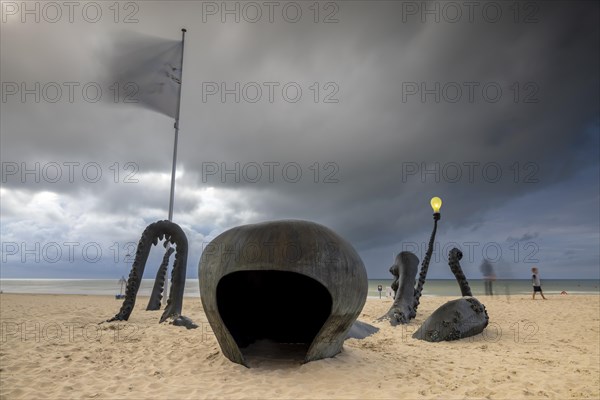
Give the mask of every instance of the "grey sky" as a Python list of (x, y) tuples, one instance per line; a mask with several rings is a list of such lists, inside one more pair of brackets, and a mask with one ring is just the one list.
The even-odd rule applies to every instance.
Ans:
[[(599, 278), (599, 58), (598, 4), (594, 2), (521, 2), (517, 13), (513, 2), (478, 2), (471, 16), (466, 2), (453, 2), (462, 13), (460, 19), (447, 2), (320, 2), (317, 24), (312, 2), (279, 2), (269, 23), (268, 8), (257, 1), (263, 15), (257, 23), (249, 23), (255, 12), (243, 3), (228, 2), (228, 7), (241, 9), (239, 24), (230, 13), (221, 22), (221, 2), (120, 2), (119, 23), (114, 22), (114, 9), (99, 1), (103, 16), (94, 24), (76, 8), (71, 24), (66, 13), (55, 23), (46, 22), (54, 16), (40, 5), (40, 22), (19, 10), (3, 8), (0, 63), (3, 94), (1, 118), (2, 198), (2, 277), (119, 277), (130, 270), (124, 258), (147, 224), (167, 216), (173, 119), (133, 105), (86, 99), (81, 90), (86, 84), (99, 82), (104, 100), (111, 97), (108, 68), (116, 53), (114, 38), (132, 31), (177, 40), (182, 26), (187, 28), (183, 82), (180, 143), (174, 220), (184, 228), (192, 245), (188, 276), (194, 276), (203, 246), (220, 232), (240, 224), (287, 218), (309, 219), (334, 229), (353, 244), (365, 262), (370, 278), (387, 278), (394, 251), (413, 250), (420, 257), (432, 227), (429, 199), (436, 194), (444, 200), (438, 238), (441, 246), (428, 273), (431, 278), (451, 277), (444, 254), (455, 241), (469, 256), (462, 263), (468, 277), (480, 278), (479, 265), (484, 255), (498, 259), (499, 276), (527, 277), (532, 264), (539, 265), (546, 278)], [(41, 88), (53, 81), (65, 90), (54, 104), (50, 85), (37, 104), (32, 93), (21, 99), (21, 83), (32, 89), (38, 81)], [(209, 93), (215, 86), (233, 88), (240, 83), (239, 97)], [(69, 102), (65, 82), (77, 82), (73, 103)], [(33, 168), (40, 164), (40, 174), (20, 175), (22, 167)], [(288, 20), (301, 8), (299, 22), (287, 22), (281, 12), (286, 6)], [(235, 169), (239, 162), (239, 174), (221, 175), (223, 168)], [(161, 255), (157, 250), (149, 269), (155, 270)], [(273, 102), (268, 101), (268, 85), (274, 88)], [(61, 167), (62, 179), (55, 179), (56, 164)], [(263, 95), (254, 103), (256, 85)], [(20, 92), (8, 95), (15, 82)], [(122, 22), (128, 14), (137, 23)], [(421, 175), (424, 168), (440, 172)], [(324, 23), (327, 14), (338, 22)], [(294, 102), (298, 86), (303, 94)], [(75, 175), (68, 180), (69, 165)]]

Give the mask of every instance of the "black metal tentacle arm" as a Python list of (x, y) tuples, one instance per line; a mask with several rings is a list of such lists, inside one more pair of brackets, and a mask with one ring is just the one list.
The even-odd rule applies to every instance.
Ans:
[(439, 218), (439, 214), (434, 214), (434, 227), (432, 233), (430, 237), (428, 249), (426, 254), (423, 260), (421, 269), (420, 271), (418, 283), (414, 293), (414, 300), (413, 305), (409, 319), (415, 318), (416, 316), (417, 309), (420, 303), (420, 299), (422, 291), (426, 278), (431, 257), (433, 252), (435, 237), (437, 229), (437, 225)]
[(152, 292), (146, 310), (160, 310), (164, 289), (165, 280), (168, 268), (168, 265), (171, 254), (175, 251), (174, 247), (168, 246), (166, 250), (161, 264), (158, 270)]
[(463, 297), (466, 296), (472, 297), (472, 293), (468, 282), (463, 272), (459, 261), (462, 259), (463, 255), (461, 251), (457, 248), (453, 248), (449, 253), (448, 259), (450, 268), (456, 279), (458, 283)]
[(176, 246), (175, 255), (175, 260), (172, 272), (172, 283), (168, 302), (160, 321), (162, 322), (170, 317), (175, 319), (181, 316), (183, 298), (183, 294), (185, 286), (188, 246), (187, 237), (181, 228), (176, 224), (170, 221), (165, 220), (153, 223), (147, 226), (143, 233), (139, 241), (134, 262), (127, 282), (125, 298), (119, 312), (107, 322), (118, 321), (124, 321), (128, 320), (130, 315), (133, 310), (145, 267), (152, 245), (156, 245), (158, 241), (164, 238), (167, 242)]

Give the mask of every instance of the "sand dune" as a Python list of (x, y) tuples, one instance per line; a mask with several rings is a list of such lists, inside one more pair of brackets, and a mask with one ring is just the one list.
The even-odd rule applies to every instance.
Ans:
[(267, 343), (259, 343), (251, 362), (251, 370), (230, 362), (223, 357), (204, 315), (199, 298), (185, 298), (184, 313), (201, 326), (196, 331), (159, 323), (160, 311), (144, 311), (147, 299), (140, 298), (129, 322), (96, 325), (115, 314), (121, 304), (113, 298), (100, 296), (38, 295), (1, 294), (0, 299), (1, 346), (0, 355), (0, 395), (2, 399), (65, 398), (223, 398), (292, 398), (299, 399), (322, 398), (340, 399), (359, 398), (436, 398), (453, 399), (472, 398), (511, 399), (516, 398), (539, 399), (600, 398), (600, 296), (552, 296), (546, 301), (533, 301), (527, 296), (480, 298), (489, 311), (491, 324), (481, 336), (453, 342), (429, 343), (414, 339), (410, 336), (436, 308), (452, 297), (423, 297), (417, 319), (407, 326), (395, 327), (373, 321), (389, 308), (390, 300), (369, 299), (360, 318), (381, 328), (380, 332), (364, 340), (346, 340), (343, 352), (334, 358), (302, 365), (297, 359), (276, 359), (264, 355)]

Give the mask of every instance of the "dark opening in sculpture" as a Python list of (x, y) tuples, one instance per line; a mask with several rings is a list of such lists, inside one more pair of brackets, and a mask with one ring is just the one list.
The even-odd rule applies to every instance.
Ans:
[[(321, 283), (304, 275), (288, 271), (240, 271), (224, 276), (217, 285), (217, 303), (219, 312), (224, 323), (240, 348), (245, 348), (259, 339), (268, 339), (279, 343), (304, 344), (308, 347), (331, 313), (332, 300), (328, 291)], [(240, 304), (243, 304), (244, 311), (240, 313)]]

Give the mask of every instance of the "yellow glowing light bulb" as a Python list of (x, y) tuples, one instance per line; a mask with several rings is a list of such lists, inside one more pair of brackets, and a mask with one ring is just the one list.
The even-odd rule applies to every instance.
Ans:
[(441, 208), (442, 202), (441, 198), (437, 197), (433, 197), (430, 202), (432, 208), (434, 212), (435, 213), (439, 213)]

